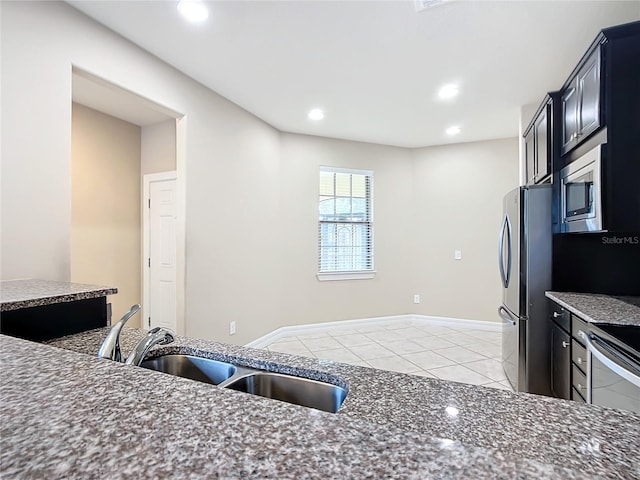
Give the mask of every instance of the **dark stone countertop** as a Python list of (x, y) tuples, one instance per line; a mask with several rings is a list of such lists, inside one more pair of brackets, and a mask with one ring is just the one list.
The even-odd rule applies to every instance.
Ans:
[[(349, 393), (339, 414), (332, 414), (96, 358), (95, 353), (107, 332), (104, 328), (49, 342), (65, 350), (0, 335), (0, 370), (3, 374), (0, 398), (0, 475), (4, 478), (164, 478), (565, 478), (640, 478), (640, 415), (533, 395), (505, 391), (200, 340), (178, 337), (174, 344), (154, 348), (150, 357), (170, 353), (195, 354), (248, 366), (313, 378), (347, 386)], [(144, 335), (140, 329), (124, 329), (122, 342), (125, 353)]]
[(640, 297), (613, 296), (601, 294), (562, 292), (548, 291), (546, 296), (582, 319), (588, 322), (596, 324), (610, 324), (634, 326), (640, 327)]
[[(172, 353), (194, 354), (247, 366), (312, 378), (346, 386), (350, 390), (339, 414), (326, 413), (96, 358), (95, 354), (108, 329), (99, 329), (50, 342), (67, 350), (0, 336), (0, 361), (2, 374), (0, 440), (0, 477), (57, 477), (76, 478), (114, 476), (142, 478), (186, 477), (261, 478), (639, 478), (640, 414), (475, 386), (182, 337), (173, 344), (154, 348), (150, 356)], [(128, 352), (144, 332), (129, 328), (123, 332), (123, 351)]]
[(117, 288), (102, 286), (34, 279), (0, 281), (0, 312), (47, 305), (101, 297), (117, 293)]

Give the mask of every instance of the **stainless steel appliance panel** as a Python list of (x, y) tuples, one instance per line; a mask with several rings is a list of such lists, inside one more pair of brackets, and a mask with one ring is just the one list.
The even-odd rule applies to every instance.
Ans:
[(504, 214), (501, 229), (501, 235), (499, 247), (500, 257), (500, 270), (503, 287), (503, 305), (512, 313), (519, 316), (521, 305), (520, 272), (521, 224), (523, 214), (525, 189), (518, 188), (510, 192), (504, 197), (503, 204)]
[(518, 378), (524, 378), (524, 370), (520, 360), (521, 352), (524, 352), (524, 342), (522, 346), (519, 341), (525, 337), (526, 329), (520, 317), (521, 303), (520, 278), (520, 237), (524, 190), (518, 188), (508, 193), (503, 200), (503, 210), (504, 214), (500, 231), (499, 246), (499, 269), (503, 292), (502, 304), (499, 309), (499, 315), (503, 319), (502, 346), (502, 361), (505, 374), (514, 389), (518, 390)]
[(591, 328), (589, 332), (580, 331), (579, 336), (586, 343), (587, 352), (586, 399), (587, 403), (626, 410), (640, 413), (640, 355), (629, 347), (617, 341), (612, 337), (598, 332), (594, 332), (595, 328)]
[(504, 216), (500, 231), (499, 250), (499, 267), (503, 290), (503, 303), (498, 310), (503, 321), (502, 361), (506, 376), (515, 390), (549, 395), (550, 391), (550, 362), (551, 324), (547, 317), (547, 303), (543, 293), (551, 288), (551, 185), (537, 185), (526, 187), (520, 187), (508, 193), (504, 199)]
[(571, 163), (560, 172), (561, 187), (562, 232), (580, 232), (599, 231), (603, 230), (601, 195), (601, 165), (602, 145), (599, 145), (578, 159)]

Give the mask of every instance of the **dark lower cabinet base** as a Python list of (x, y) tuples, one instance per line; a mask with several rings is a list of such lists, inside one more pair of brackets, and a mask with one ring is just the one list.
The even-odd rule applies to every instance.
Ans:
[(106, 297), (95, 298), (28, 308), (4, 312), (0, 313), (0, 333), (33, 341), (44, 341), (97, 328), (103, 327), (108, 325)]

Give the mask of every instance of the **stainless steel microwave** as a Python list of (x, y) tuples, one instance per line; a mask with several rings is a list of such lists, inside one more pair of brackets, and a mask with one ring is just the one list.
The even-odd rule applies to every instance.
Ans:
[(561, 170), (560, 174), (561, 186), (561, 231), (566, 232), (594, 232), (603, 231), (602, 206), (602, 179), (601, 166), (603, 145), (599, 145)]

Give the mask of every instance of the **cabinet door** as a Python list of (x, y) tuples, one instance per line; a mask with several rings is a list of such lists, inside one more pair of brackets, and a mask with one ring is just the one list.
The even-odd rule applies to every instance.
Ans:
[(525, 147), (524, 151), (525, 155), (526, 179), (526, 184), (530, 185), (535, 183), (536, 170), (535, 149), (534, 132), (535, 128), (531, 128), (525, 136)]
[(578, 92), (579, 92), (577, 109), (578, 113), (578, 129), (577, 134), (578, 140), (587, 136), (599, 128), (600, 124), (600, 57), (598, 52), (593, 55), (589, 61), (578, 74), (577, 81)]
[(533, 129), (535, 132), (535, 175), (534, 179), (535, 183), (539, 182), (549, 174), (550, 170), (550, 156), (549, 152), (547, 112), (549, 107), (547, 105), (536, 121)]
[(554, 322), (552, 324), (552, 332), (551, 387), (552, 393), (556, 398), (570, 399), (571, 391), (571, 380), (570, 376), (571, 368), (570, 335), (567, 333)]
[(577, 82), (574, 81), (563, 93), (561, 98), (562, 118), (562, 152), (563, 154), (570, 150), (577, 142), (578, 125), (577, 118), (577, 96)]

